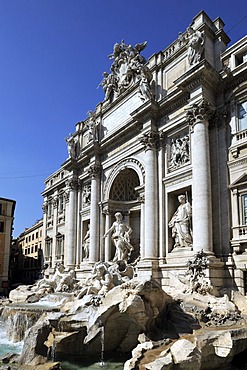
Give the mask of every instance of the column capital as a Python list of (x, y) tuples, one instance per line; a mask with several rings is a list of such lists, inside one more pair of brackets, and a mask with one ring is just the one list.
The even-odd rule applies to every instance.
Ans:
[(151, 130), (147, 132), (141, 135), (141, 136), (139, 139), (144, 148), (145, 151), (154, 149), (158, 149), (160, 144), (160, 134), (155, 132)]
[(197, 123), (202, 122), (207, 122), (214, 112), (213, 108), (206, 100), (202, 99), (202, 100), (192, 104), (187, 110), (186, 119), (190, 126), (194, 127)]
[(100, 176), (101, 172), (101, 165), (93, 164), (91, 165), (90, 165), (88, 169), (88, 173), (91, 178), (91, 179), (98, 178)]
[(58, 207), (58, 196), (56, 196), (58, 195), (54, 196), (52, 201), (53, 203), (53, 207), (56, 208)]
[(66, 181), (66, 185), (69, 191), (73, 190), (77, 190), (79, 186), (79, 180), (76, 178), (72, 177), (70, 178)]
[(48, 203), (45, 201), (42, 206), (42, 210), (44, 214), (46, 214), (48, 210)]

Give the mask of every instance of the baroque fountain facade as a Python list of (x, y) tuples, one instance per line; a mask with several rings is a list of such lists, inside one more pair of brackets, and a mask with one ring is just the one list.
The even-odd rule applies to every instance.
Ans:
[(21, 287), (10, 293), (11, 304), (5, 307), (3, 314), (10, 323), (10, 335), (14, 333), (19, 341), (25, 337), (23, 350), (19, 359), (21, 363), (37, 365), (55, 357), (91, 355), (100, 352), (100, 334), (104, 328), (105, 351), (132, 352), (132, 358), (124, 364), (124, 369), (212, 369), (230, 362), (234, 356), (246, 348), (247, 332), (245, 328), (246, 302), (246, 242), (238, 205), (245, 195), (245, 183), (242, 175), (246, 143), (243, 134), (240, 139), (236, 136), (237, 106), (247, 100), (245, 82), (246, 66), (233, 64), (231, 55), (246, 49), (246, 37), (227, 50), (228, 39), (220, 17), (213, 21), (202, 11), (193, 20), (190, 26), (169, 47), (145, 60), (142, 53), (148, 43), (142, 42), (134, 46), (126, 44), (124, 40), (115, 44), (109, 58), (111, 62), (110, 72), (104, 72), (102, 82), (105, 98), (85, 120), (77, 123), (75, 132), (67, 137), (68, 158), (57, 171), (46, 179), (43, 204), (45, 245), (44, 254), (45, 268), (43, 278), (33, 286)]

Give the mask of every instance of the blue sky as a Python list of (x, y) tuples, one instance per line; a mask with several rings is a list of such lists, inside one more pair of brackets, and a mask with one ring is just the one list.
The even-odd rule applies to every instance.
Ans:
[(93, 0), (89, 1), (79, 0), (0, 0), (0, 48), (1, 52), (0, 69), (0, 152), (1, 156), (0, 171), (0, 197), (13, 199), (17, 201), (14, 225), (14, 236), (18, 236), (25, 228), (33, 225), (42, 215), (41, 205), (43, 201), (41, 193), (44, 189), (44, 179), (60, 167), (67, 157), (65, 138), (70, 132), (74, 132), (76, 122), (85, 119), (89, 110), (94, 110), (97, 103), (103, 100), (103, 90), (96, 88), (102, 79), (102, 73), (110, 69), (111, 62), (107, 57), (112, 51), (114, 43), (124, 39), (127, 44), (134, 44), (145, 41), (149, 43), (142, 54), (147, 58), (154, 53), (164, 49), (176, 39), (179, 31), (184, 32), (194, 17), (203, 9), (213, 20), (219, 16), (225, 21), (225, 28), (233, 43), (246, 34), (247, 24), (247, 9), (246, 0), (204, 0), (178, 0), (174, 1), (162, 0)]

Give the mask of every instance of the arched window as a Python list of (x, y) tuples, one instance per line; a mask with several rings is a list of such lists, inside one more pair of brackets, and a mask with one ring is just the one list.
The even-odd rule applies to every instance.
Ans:
[(120, 201), (132, 201), (137, 199), (137, 195), (135, 189), (136, 187), (140, 185), (138, 176), (134, 170), (130, 169), (123, 169), (118, 175), (114, 181), (110, 192), (110, 198), (111, 200)]

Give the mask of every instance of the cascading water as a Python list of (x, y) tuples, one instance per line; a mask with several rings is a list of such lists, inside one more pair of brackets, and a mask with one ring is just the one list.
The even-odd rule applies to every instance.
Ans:
[(102, 368), (103, 367), (106, 365), (104, 361), (104, 348), (105, 332), (104, 326), (102, 323), (101, 330), (101, 355), (99, 364)]
[(13, 353), (20, 354), (23, 346), (23, 342), (14, 343), (14, 342), (7, 339), (6, 332), (6, 326), (4, 321), (1, 317), (0, 320), (0, 356), (2, 356), (8, 353)]
[(34, 324), (38, 319), (40, 316), (40, 312), (35, 312), (19, 310), (14, 309), (9, 307), (5, 307), (5, 308), (2, 315), (6, 322), (6, 332), (9, 340), (13, 341), (14, 342), (19, 342), (23, 340), (27, 330), (34, 325)]

